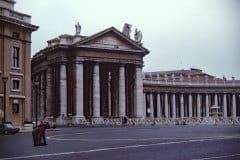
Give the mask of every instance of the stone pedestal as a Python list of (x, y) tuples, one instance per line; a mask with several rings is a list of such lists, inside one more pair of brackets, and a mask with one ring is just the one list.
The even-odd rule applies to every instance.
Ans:
[(65, 125), (66, 124), (64, 119), (64, 115), (60, 115), (60, 116), (56, 118), (56, 124), (59, 125)]
[(86, 121), (85, 117), (75, 116), (73, 116), (72, 119), (72, 124), (76, 125), (81, 124), (85, 124), (86, 122)]
[(100, 125), (105, 124), (104, 121), (104, 119), (100, 117), (95, 117), (91, 118), (90, 124), (91, 123), (93, 125)]

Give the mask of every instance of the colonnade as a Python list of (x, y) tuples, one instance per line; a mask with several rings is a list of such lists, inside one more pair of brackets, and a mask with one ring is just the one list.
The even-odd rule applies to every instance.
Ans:
[[(44, 71), (37, 73), (41, 78), (39, 88), (40, 92), (37, 93), (40, 100), (38, 105), (39, 109), (39, 116), (41, 117), (52, 116), (64, 119), (64, 117), (71, 117), (75, 120), (89, 118), (96, 119), (113, 117), (131, 116), (135, 118), (144, 118), (143, 101), (143, 91), (142, 70), (142, 66), (138, 65), (116, 64), (109, 63), (87, 62), (75, 61), (72, 68), (69, 68), (69, 64), (63, 63), (54, 66), (50, 66)], [(129, 83), (126, 81), (131, 81), (134, 83)]]
[(225, 118), (230, 117), (234, 118), (240, 115), (237, 115), (237, 101), (239, 101), (239, 94), (227, 93), (218, 94), (216, 93), (172, 93), (162, 92), (160, 93), (144, 92), (144, 105), (146, 108), (146, 116), (153, 118), (155, 117), (160, 118), (174, 118), (172, 119), (179, 118), (194, 117), (199, 118), (216, 116)]

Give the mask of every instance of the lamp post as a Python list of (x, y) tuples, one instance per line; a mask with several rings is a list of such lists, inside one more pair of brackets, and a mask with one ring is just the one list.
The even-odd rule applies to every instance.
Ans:
[(3, 123), (7, 122), (6, 121), (6, 84), (8, 80), (8, 77), (2, 77), (2, 79), (4, 86), (4, 91), (3, 104), (4, 102), (3, 107), (4, 116)]
[(34, 80), (35, 96), (36, 94), (35, 99), (35, 124), (37, 128), (38, 116), (38, 89), (39, 81), (37, 76)]

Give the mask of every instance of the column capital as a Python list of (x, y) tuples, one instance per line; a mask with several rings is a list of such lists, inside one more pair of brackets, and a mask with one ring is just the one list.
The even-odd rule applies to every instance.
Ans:
[(84, 59), (85, 58), (79, 57), (75, 57), (74, 62), (75, 63), (83, 63)]
[(73, 63), (76, 64), (83, 64), (83, 61), (74, 60)]

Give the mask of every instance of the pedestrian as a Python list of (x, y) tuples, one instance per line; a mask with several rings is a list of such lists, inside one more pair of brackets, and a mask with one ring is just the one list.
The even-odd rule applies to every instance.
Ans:
[(40, 138), (41, 140), (40, 135), (40, 131), (39, 127), (34, 127), (32, 133), (34, 146), (39, 146), (40, 144)]
[(39, 127), (40, 141), (40, 145), (47, 145), (46, 140), (45, 132), (46, 130), (46, 124), (42, 121), (41, 121), (38, 127)]

